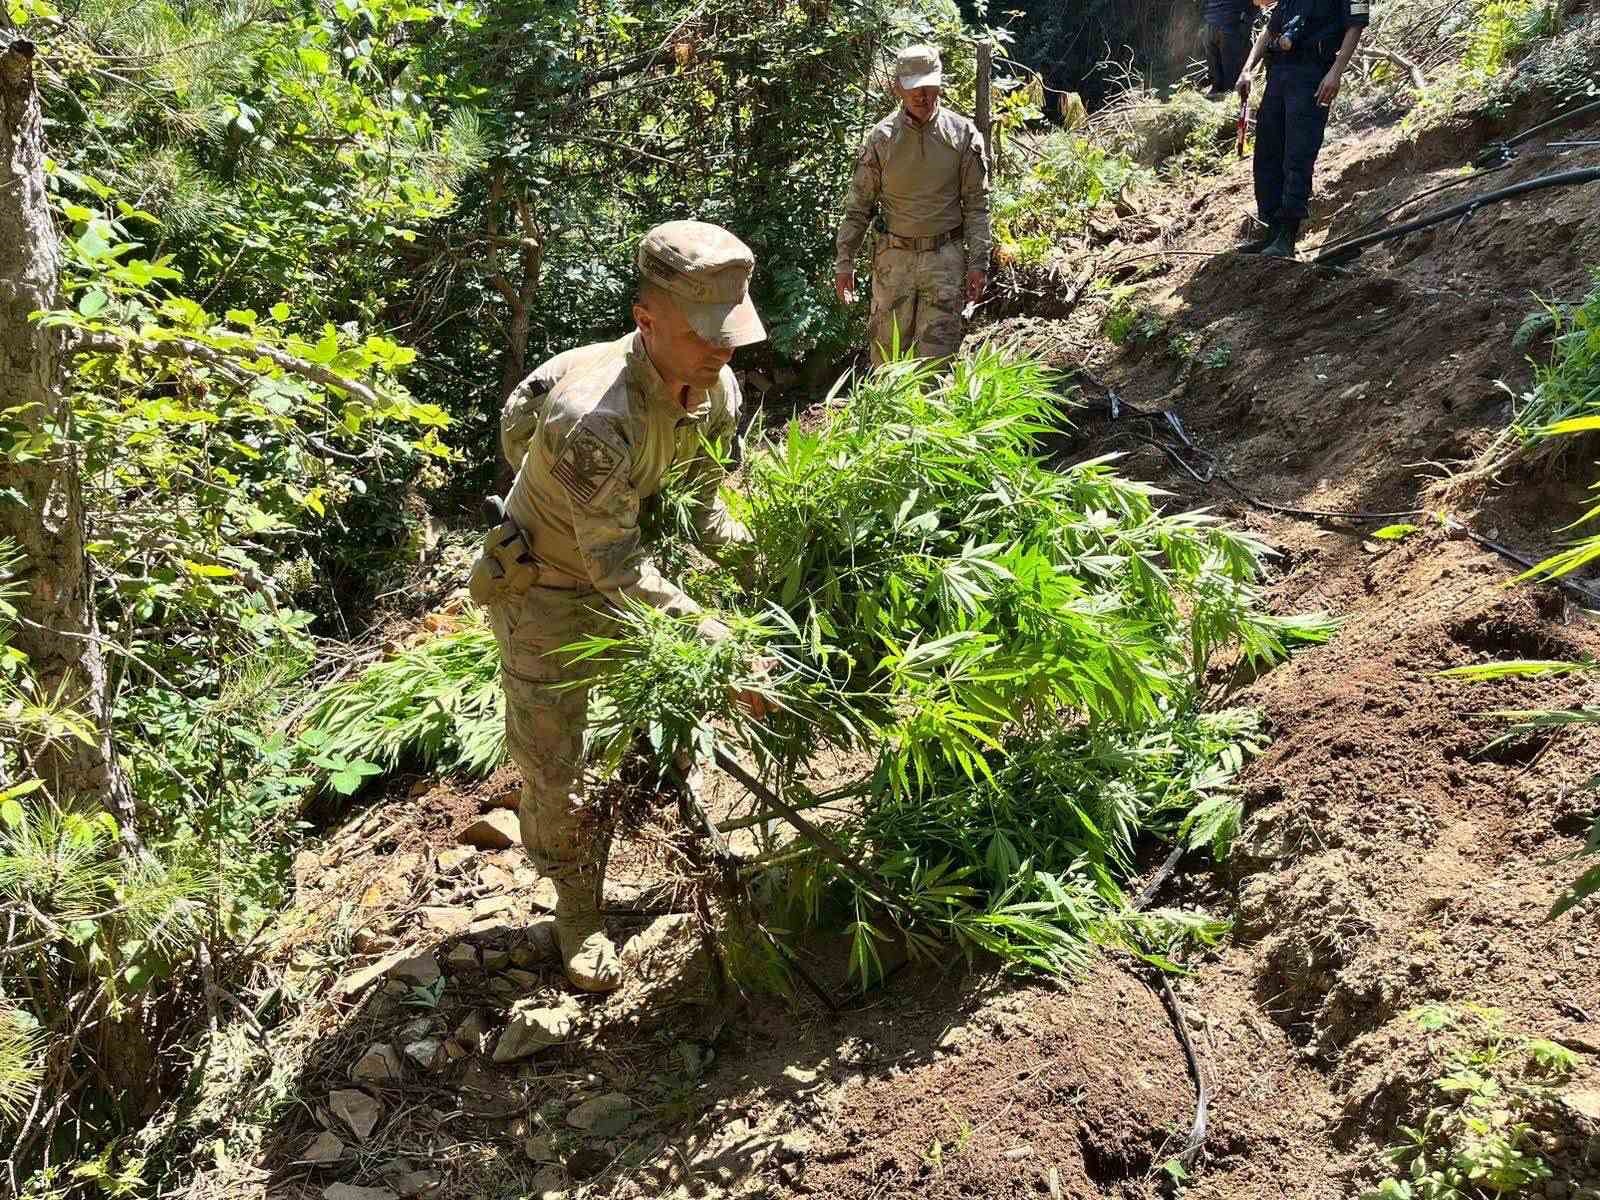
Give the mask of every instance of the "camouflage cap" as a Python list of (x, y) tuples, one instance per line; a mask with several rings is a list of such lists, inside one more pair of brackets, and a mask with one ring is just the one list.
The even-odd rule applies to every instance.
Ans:
[(935, 46), (927, 44), (915, 44), (899, 50), (896, 63), (896, 78), (901, 88), (910, 89), (929, 86), (942, 86), (942, 66), (939, 51)]
[(648, 231), (638, 247), (637, 262), (641, 280), (652, 284), (673, 296), (693, 329), (708, 341), (735, 347), (765, 340), (766, 333), (749, 296), (749, 285), (755, 265), (751, 248), (727, 230), (715, 224), (689, 220), (667, 222)]

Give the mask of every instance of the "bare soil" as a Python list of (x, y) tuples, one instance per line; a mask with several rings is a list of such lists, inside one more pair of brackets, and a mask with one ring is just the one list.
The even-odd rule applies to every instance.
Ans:
[[(1195, 1091), (1169, 1016), (1141, 973), (1106, 955), (1068, 985), (1007, 983), (981, 965), (898, 971), (882, 989), (831, 1016), (806, 998), (741, 1007), (709, 997), (692, 932), (667, 922), (620, 924), (639, 974), (618, 997), (584, 1000), (584, 1040), (504, 1067), (458, 1033), (450, 1064), (370, 1089), (384, 1107), (378, 1130), (359, 1146), (327, 1108), (362, 1052), (406, 1023), (446, 1040), (474, 1011), (495, 1027), (518, 996), (560, 996), (560, 973), (525, 930), (540, 912), (538, 881), (515, 850), (480, 853), (463, 879), (445, 880), (438, 856), (480, 812), (514, 800), (516, 777), (504, 771), (478, 787), (400, 783), (301, 862), (303, 924), (265, 952), (293, 969), (312, 1018), (278, 1048), (295, 1103), (277, 1108), (257, 1160), (220, 1170), (196, 1194), (318, 1197), (334, 1181), (395, 1189), (406, 1170), (431, 1174), (431, 1196), (823, 1196), (847, 1198), (1158, 1195), (1171, 1190), (1160, 1168), (1187, 1136)], [(1225, 869), (1176, 875), (1162, 896), (1233, 916), (1235, 935), (1177, 986), (1212, 1095), (1206, 1147), (1184, 1191), (1198, 1197), (1347, 1197), (1371, 1182), (1398, 1124), (1416, 1118), (1426, 1037), (1404, 1013), (1431, 1000), (1502, 1008), (1509, 1027), (1562, 1042), (1583, 1058), (1575, 1088), (1600, 1084), (1600, 941), (1594, 909), (1551, 922), (1542, 917), (1568, 879), (1595, 801), (1578, 787), (1600, 764), (1592, 733), (1492, 743), (1499, 724), (1482, 713), (1591, 699), (1582, 683), (1452, 683), (1440, 669), (1500, 659), (1600, 655), (1596, 628), (1554, 588), (1505, 588), (1515, 566), (1432, 519), (1403, 541), (1372, 540), (1374, 522), (1310, 521), (1263, 512), (1184, 473), (1085, 386), (1071, 454), (1127, 449), (1126, 470), (1173, 490), (1175, 505), (1214, 504), (1281, 551), (1271, 595), (1280, 611), (1327, 610), (1344, 622), (1337, 638), (1256, 680), (1243, 695), (1268, 713), (1275, 740), (1245, 776), (1249, 817), (1241, 847)], [(1539, 295), (1581, 298), (1600, 249), (1593, 188), (1546, 192), (1372, 251), (1344, 274), (1291, 263), (1171, 253), (1224, 247), (1241, 232), (1249, 205), (1248, 164), (1235, 165), (1197, 194), (1147, 195), (1137, 221), (1097, 232), (1099, 266), (1136, 281), (1135, 304), (1166, 322), (1158, 335), (1115, 348), (1099, 332), (1104, 308), (1084, 300), (1063, 318), (1011, 317), (991, 328), (1074, 369), (1087, 367), (1139, 410), (1171, 410), (1226, 474), (1255, 496), (1295, 508), (1450, 511), (1482, 535), (1538, 555), (1584, 497), (1590, 455), (1498, 480), (1445, 478), (1492, 440), (1530, 374), (1510, 340)], [(1480, 123), (1409, 136), (1393, 124), (1338, 130), (1323, 154), (1309, 250), (1452, 175), (1493, 132)], [(454, 967), (434, 999), (384, 985), (341, 998), (334, 981), (400, 945), (445, 955), (461, 941), (529, 973)], [(1600, 1190), (1600, 1127), (1567, 1110), (1543, 1131), (1566, 1197)], [(580, 1133), (566, 1119), (585, 1099), (626, 1096), (621, 1126)], [(506, 899), (489, 928), (445, 931), (436, 911)], [(339, 1131), (348, 1153), (333, 1167), (305, 1164), (305, 1147), (324, 1127)], [(1499, 187), (1554, 167), (1548, 155), (1490, 177)], [(837, 986), (838, 953), (819, 946), (815, 966)]]

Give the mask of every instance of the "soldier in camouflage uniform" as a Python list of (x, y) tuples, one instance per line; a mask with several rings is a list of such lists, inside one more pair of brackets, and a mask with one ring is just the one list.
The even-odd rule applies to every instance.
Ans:
[(963, 304), (977, 302), (985, 287), (991, 247), (987, 164), (984, 139), (971, 121), (941, 105), (942, 66), (936, 48), (919, 44), (902, 50), (897, 57), (894, 91), (902, 107), (872, 128), (858, 157), (837, 236), (836, 294), (847, 305), (855, 300), (855, 260), (876, 207), (881, 207), (883, 228), (878, 235), (871, 271), (872, 300), (869, 330), (874, 362), (881, 362), (897, 336), (902, 347), (914, 342), (917, 353), (930, 358), (948, 357), (960, 347)]
[[(633, 310), (637, 331), (617, 341), (572, 350), (537, 368), (508, 401), (502, 438), (517, 474), (506, 504), (506, 521), (491, 532), (472, 573), (471, 593), (488, 611), (501, 652), (509, 749), (524, 778), (519, 814), (526, 849), (557, 890), (557, 930), (568, 977), (580, 989), (605, 992), (621, 984), (621, 969), (598, 910), (599, 846), (584, 825), (584, 745), (587, 722), (587, 665), (567, 666), (556, 648), (606, 630), (608, 606), (627, 598), (683, 616), (699, 612), (697, 605), (651, 563), (639, 529), (640, 510), (675, 464), (684, 463), (686, 480), (699, 494), (697, 525), (702, 544), (713, 549), (749, 539), (718, 496), (724, 470), (700, 447), (701, 438), (727, 451), (736, 435), (740, 391), (728, 364), (734, 348), (766, 337), (747, 291), (754, 263), (748, 247), (718, 225), (679, 220), (652, 229), (639, 247), (640, 291)], [(700, 634), (714, 641), (729, 635), (722, 623), (704, 616)]]

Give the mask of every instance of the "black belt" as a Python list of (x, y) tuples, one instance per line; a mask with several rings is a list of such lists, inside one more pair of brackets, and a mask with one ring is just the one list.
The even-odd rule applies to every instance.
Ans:
[(958, 226), (941, 234), (924, 237), (907, 237), (886, 232), (885, 237), (888, 246), (893, 249), (919, 251), (925, 252), (937, 250), (962, 238), (965, 226)]

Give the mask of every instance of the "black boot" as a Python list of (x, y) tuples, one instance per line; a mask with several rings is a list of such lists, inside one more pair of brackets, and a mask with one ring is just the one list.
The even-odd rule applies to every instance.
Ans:
[(1300, 222), (1296, 220), (1290, 220), (1279, 224), (1277, 236), (1261, 253), (1262, 257), (1279, 258), (1294, 258)]
[(1237, 253), (1249, 255), (1259, 255), (1278, 237), (1279, 226), (1275, 223), (1268, 223), (1261, 235), (1238, 245), (1234, 248)]

